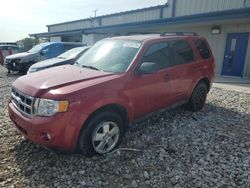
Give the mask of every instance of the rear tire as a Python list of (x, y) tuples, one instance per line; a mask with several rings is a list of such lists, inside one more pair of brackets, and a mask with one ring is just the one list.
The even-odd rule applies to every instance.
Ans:
[(125, 132), (125, 125), (121, 117), (117, 114), (113, 112), (105, 111), (107, 112), (102, 112), (96, 115), (88, 121), (87, 122), (82, 129), (78, 140), (78, 148), (83, 155), (87, 157), (90, 157), (96, 154), (100, 154), (101, 155), (109, 152), (115, 149), (121, 142)]
[(187, 105), (188, 109), (193, 112), (196, 112), (202, 110), (205, 104), (207, 96), (208, 90), (207, 85), (203, 82), (199, 82), (194, 89), (190, 99)]

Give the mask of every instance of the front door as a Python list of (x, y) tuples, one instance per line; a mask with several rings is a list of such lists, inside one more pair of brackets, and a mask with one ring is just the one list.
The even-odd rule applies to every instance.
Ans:
[(243, 73), (245, 60), (246, 56), (247, 48), (248, 43), (249, 33), (231, 33), (227, 35), (227, 40), (225, 52), (223, 66), (222, 71), (222, 75), (241, 77), (242, 77)]
[(134, 115), (136, 118), (148, 113), (152, 112), (164, 107), (168, 106), (171, 102), (172, 97), (171, 93), (172, 89), (171, 82), (171, 73), (167, 68), (171, 61), (169, 49), (167, 42), (159, 42), (152, 44), (148, 47), (141, 60), (140, 63), (147, 62), (151, 62), (156, 63), (158, 70), (157, 72), (150, 74), (146, 74), (136, 75), (133, 80), (130, 91), (130, 98), (134, 106)]

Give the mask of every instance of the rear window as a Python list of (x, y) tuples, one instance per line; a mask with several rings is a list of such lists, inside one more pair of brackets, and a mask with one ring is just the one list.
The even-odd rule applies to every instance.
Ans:
[(180, 41), (176, 41), (172, 42), (172, 45), (173, 53), (175, 57), (175, 63), (176, 65), (188, 63), (193, 61), (194, 59), (194, 54), (192, 49), (188, 42), (183, 40), (178, 40)]
[(199, 52), (201, 57), (204, 59), (209, 59), (211, 56), (209, 50), (209, 49), (206, 42), (204, 41), (206, 40), (198, 40), (194, 42), (196, 43), (195, 44)]

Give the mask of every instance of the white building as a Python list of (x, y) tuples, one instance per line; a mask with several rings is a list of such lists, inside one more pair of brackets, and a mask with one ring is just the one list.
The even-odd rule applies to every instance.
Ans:
[(134, 32), (169, 32), (173, 31), (190, 32), (195, 32), (199, 35), (205, 36), (210, 44), (216, 61), (216, 74), (220, 75), (240, 77), (250, 79), (250, 42), (249, 38), (250, 26), (250, 0), (169, 0), (167, 4), (146, 8), (117, 13), (113, 14), (78, 20), (50, 25), (48, 25), (48, 32), (32, 34), (30, 36), (41, 38), (47, 38), (51, 41), (82, 42), (90, 45), (103, 38), (116, 35), (122, 35)]

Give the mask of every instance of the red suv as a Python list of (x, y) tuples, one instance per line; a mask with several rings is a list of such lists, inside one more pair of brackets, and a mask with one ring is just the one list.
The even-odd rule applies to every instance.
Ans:
[(48, 147), (72, 151), (79, 149), (86, 157), (97, 153), (102, 154), (109, 152), (119, 145), (128, 125), (136, 119), (159, 110), (184, 104), (192, 111), (202, 110), (214, 76), (214, 60), (211, 51), (205, 38), (199, 36), (183, 34), (158, 34), (114, 37), (99, 41), (91, 48), (73, 65), (62, 66), (20, 77), (12, 84), (11, 99), (8, 105), (10, 117), (19, 131), (27, 138), (34, 142)]

